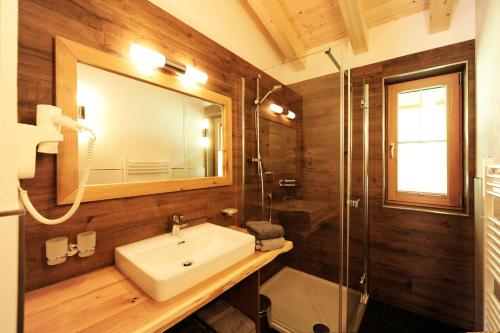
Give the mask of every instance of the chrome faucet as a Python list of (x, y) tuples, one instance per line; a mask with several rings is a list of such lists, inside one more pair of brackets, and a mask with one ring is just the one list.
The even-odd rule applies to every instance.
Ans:
[(173, 217), (173, 223), (172, 232), (172, 236), (180, 236), (180, 230), (188, 226), (188, 223), (184, 223), (185, 217), (184, 215), (176, 214), (174, 214)]

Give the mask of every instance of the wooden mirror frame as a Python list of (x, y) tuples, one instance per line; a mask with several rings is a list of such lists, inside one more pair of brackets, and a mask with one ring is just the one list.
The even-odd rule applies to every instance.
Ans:
[[(56, 105), (62, 109), (63, 114), (77, 120), (77, 63), (82, 63), (117, 74), (218, 104), (223, 107), (224, 176), (215, 177), (192, 178), (157, 181), (87, 185), (82, 201), (94, 201), (126, 197), (181, 191), (231, 185), (233, 181), (232, 176), (232, 101), (230, 97), (214, 92), (200, 86), (188, 86), (184, 84), (174, 75), (170, 75), (157, 70), (147, 74), (139, 70), (130, 60), (109, 54), (104, 52), (57, 36), (55, 42), (56, 65), (55, 69), (56, 89)], [(57, 157), (57, 204), (68, 204), (73, 202), (76, 194), (79, 183), (78, 138), (77, 132), (63, 128), (64, 141), (59, 143), (59, 153)], [(99, 144), (98, 137), (95, 145)]]

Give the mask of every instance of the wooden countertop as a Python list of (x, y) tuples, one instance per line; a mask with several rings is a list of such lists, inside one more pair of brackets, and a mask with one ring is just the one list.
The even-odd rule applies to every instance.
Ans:
[(158, 303), (148, 296), (114, 266), (105, 268), (42, 288), (29, 292), (25, 296), (25, 332), (66, 332), (160, 332), (174, 325), (230, 288), (270, 262), (280, 254), (291, 250), (293, 246), (292, 242), (287, 241), (284, 247), (275, 251), (263, 252), (257, 251), (245, 259), (188, 290), (170, 300)]

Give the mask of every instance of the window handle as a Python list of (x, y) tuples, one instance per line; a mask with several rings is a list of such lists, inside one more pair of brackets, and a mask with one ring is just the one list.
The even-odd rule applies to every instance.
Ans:
[(393, 159), (394, 159), (394, 151), (395, 145), (394, 143), (390, 143), (389, 147), (390, 153), (390, 158)]

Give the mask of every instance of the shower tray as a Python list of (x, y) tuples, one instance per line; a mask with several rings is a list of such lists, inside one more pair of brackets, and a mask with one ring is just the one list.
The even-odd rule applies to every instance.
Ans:
[[(332, 333), (338, 331), (338, 301), (339, 289), (337, 284), (300, 271), (289, 267), (285, 267), (261, 286), (261, 293), (265, 295), (271, 299), (271, 323), (272, 327), (280, 332), (287, 333), (308, 333), (313, 332), (313, 325), (318, 324), (327, 325)], [(349, 318), (352, 318), (357, 310), (360, 298), (360, 293), (353, 290), (349, 290)], [(347, 290), (344, 289), (343, 300), (343, 307), (345, 310), (347, 303)], [(344, 319), (343, 330), (345, 331), (346, 324)]]

